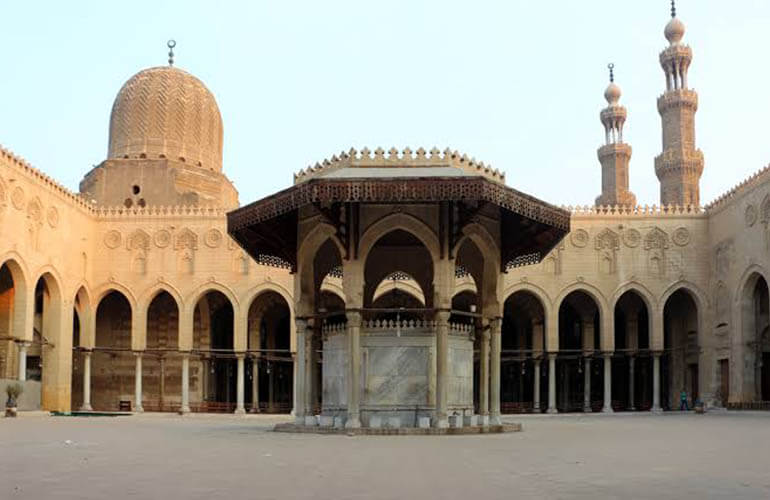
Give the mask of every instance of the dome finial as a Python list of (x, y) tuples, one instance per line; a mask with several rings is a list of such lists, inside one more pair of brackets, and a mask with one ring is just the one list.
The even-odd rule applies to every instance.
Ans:
[(614, 81), (614, 63), (610, 63), (608, 64), (609, 74), (609, 78), (611, 83), (615, 82)]
[(671, 0), (671, 16), (672, 18), (676, 17), (676, 11), (675, 0)]
[(169, 66), (173, 66), (174, 62), (174, 54), (173, 49), (175, 48), (176, 44), (175, 40), (171, 39), (167, 41), (167, 48), (168, 46), (169, 50), (168, 54), (169, 58), (168, 60)]

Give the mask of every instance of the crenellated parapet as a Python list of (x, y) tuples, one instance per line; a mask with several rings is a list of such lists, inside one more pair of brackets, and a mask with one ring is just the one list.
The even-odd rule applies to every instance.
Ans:
[(477, 175), (502, 184), (505, 184), (505, 173), (456, 151), (447, 148), (443, 152), (436, 148), (426, 151), (423, 147), (414, 151), (409, 148), (400, 151), (394, 147), (386, 152), (381, 147), (373, 151), (365, 148), (360, 151), (352, 148), (347, 152), (342, 152), (298, 172), (294, 176), (294, 183), (297, 184), (316, 177), (322, 177), (342, 168), (407, 168), (452, 167), (457, 168), (470, 175)]
[(11, 151), (0, 145), (0, 161), (20, 174), (26, 177), (32, 182), (36, 184), (47, 188), (67, 201), (71, 202), (74, 206), (86, 211), (91, 212), (93, 208), (79, 195), (69, 190), (33, 166), (23, 158), (15, 154)]
[(229, 209), (219, 207), (191, 206), (151, 206), (143, 208), (128, 208), (119, 206), (117, 207), (98, 207), (92, 209), (96, 219), (140, 219), (155, 218), (159, 219), (166, 218), (193, 218), (197, 219), (206, 218), (213, 218), (224, 219)]
[(561, 208), (569, 212), (572, 217), (599, 217), (603, 218), (610, 217), (660, 217), (705, 216), (706, 212), (703, 207), (691, 205), (684, 206), (676, 205), (639, 205), (633, 206), (615, 205), (609, 206), (585, 205), (583, 206), (562, 206)]
[(770, 164), (759, 170), (741, 182), (719, 196), (705, 206), (705, 209), (710, 212), (718, 211), (725, 207), (732, 199), (742, 194), (764, 182), (770, 181)]

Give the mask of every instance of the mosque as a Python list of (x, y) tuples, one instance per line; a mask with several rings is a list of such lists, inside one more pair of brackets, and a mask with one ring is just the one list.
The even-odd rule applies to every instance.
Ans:
[(343, 152), (295, 174), (293, 186), (241, 208), (236, 188), (222, 171), (223, 125), (214, 95), (199, 79), (173, 65), (173, 43), (168, 65), (142, 70), (122, 85), (111, 110), (107, 159), (83, 176), (78, 194), (70, 191), (7, 149), (0, 150), (0, 386), (19, 381), (25, 385), (20, 409), (78, 411), (292, 413), (301, 425), (375, 426), (380, 425), (458, 425), (459, 417), (478, 423), (498, 422), (502, 413), (650, 411), (677, 409), (683, 390), (690, 404), (738, 409), (770, 407), (770, 172), (765, 168), (709, 204), (702, 205), (698, 191), (705, 158), (694, 142), (698, 97), (687, 78), (694, 51), (684, 43), (685, 27), (674, 11), (664, 31), (667, 44), (659, 56), (664, 86), (657, 103), (662, 125), (662, 150), (653, 163), (661, 187), (658, 206), (638, 206), (628, 184), (631, 148), (622, 135), (627, 113), (612, 74), (600, 120), (606, 134), (597, 154), (603, 176), (600, 194), (589, 207), (558, 208), (507, 186), (504, 174), (451, 149), (353, 150)]

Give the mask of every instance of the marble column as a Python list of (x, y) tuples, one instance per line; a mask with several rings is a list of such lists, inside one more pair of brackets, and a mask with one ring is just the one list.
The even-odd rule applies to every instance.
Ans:
[(245, 409), (244, 403), (245, 399), (245, 372), (244, 353), (239, 353), (235, 355), (237, 359), (236, 396), (236, 403), (235, 414), (245, 414)]
[(18, 350), (18, 380), (22, 382), (26, 380), (27, 350), (30, 344), (28, 342), (17, 342)]
[(362, 320), (360, 311), (354, 311), (350, 310), (346, 312), (347, 319), (348, 339), (348, 347), (350, 360), (348, 374), (348, 410), (347, 419), (345, 423), (345, 428), (361, 428), (360, 413), (361, 366), (360, 332)]
[(548, 406), (547, 413), (552, 414), (558, 413), (556, 405), (556, 353), (548, 353), (549, 375), (548, 398)]
[(490, 424), (497, 425), (501, 424), (501, 413), (500, 409), (501, 401), (500, 385), (501, 373), (501, 338), (502, 318), (497, 317), (491, 322), (490, 361)]
[(636, 410), (635, 403), (635, 355), (631, 354), (629, 358), (629, 410), (634, 411)]
[(182, 367), (181, 388), (182, 392), (181, 397), (181, 402), (180, 413), (184, 414), (190, 412), (189, 401), (189, 353), (182, 353)]
[(661, 352), (653, 352), (653, 403), (651, 411), (656, 412), (661, 412), (662, 410), (660, 402), (660, 364)]
[(604, 365), (604, 399), (602, 412), (607, 413), (613, 413), (611, 401), (612, 375), (612, 353), (603, 353)]
[(295, 406), (294, 410), (295, 422), (298, 425), (304, 425), (306, 411), (305, 402), (305, 375), (306, 365), (305, 360), (306, 358), (305, 341), (307, 326), (307, 320), (303, 318), (296, 318), (296, 346), (297, 351), (295, 361), (296, 365), (295, 388)]
[(479, 338), (481, 339), (480, 345), (479, 382), (479, 412), (482, 417), (488, 417), (489, 413), (489, 374), (490, 336), (489, 331), (482, 327)]
[(450, 312), (441, 310), (437, 313), (436, 330), (436, 408), (433, 425), (438, 428), (444, 428), (448, 427), (448, 416), (447, 412), (448, 406), (448, 368), (449, 320)]
[(83, 353), (83, 403), (80, 411), (92, 411), (90, 388), (91, 390), (91, 359), (92, 351), (86, 349)]
[(533, 408), (536, 413), (539, 413), (541, 408), (540, 395), (540, 367), (541, 361), (538, 357), (534, 361), (534, 378), (533, 401)]
[(135, 356), (135, 383), (134, 412), (143, 412), (142, 399), (142, 352), (138, 351), (134, 352)]
[(259, 367), (258, 360), (259, 354), (257, 354), (252, 360), (252, 413), (260, 413), (259, 402)]
[(584, 403), (583, 408), (584, 412), (588, 413), (592, 412), (591, 383), (592, 374), (591, 371), (592, 365), (592, 361), (590, 356), (586, 356), (584, 359)]
[(305, 417), (314, 417), (314, 408), (315, 404), (314, 395), (314, 379), (315, 375), (314, 368), (315, 353), (313, 348), (314, 344), (314, 339), (316, 335), (315, 329), (318, 327), (315, 323), (321, 320), (317, 319), (309, 323), (306, 331), (304, 348), (305, 350), (305, 378), (304, 382), (305, 398)]

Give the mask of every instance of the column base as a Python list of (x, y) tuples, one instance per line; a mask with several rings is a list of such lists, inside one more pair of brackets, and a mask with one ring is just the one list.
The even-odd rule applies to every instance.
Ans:
[(182, 415), (190, 413), (191, 411), (189, 406), (182, 406), (179, 411), (179, 414)]
[(295, 415), (294, 420), (294, 424), (297, 426), (304, 426), (305, 424), (305, 416), (303, 415)]
[(488, 426), (489, 424), (489, 415), (479, 415), (478, 420), (478, 425), (483, 426)]
[(498, 415), (491, 415), (489, 419), (489, 425), (502, 425), (501, 417)]
[(630, 406), (632, 407), (628, 408), (628, 411), (635, 411), (637, 410), (634, 406)]
[(314, 416), (305, 416), (304, 419), (304, 426), (310, 427), (314, 427), (318, 425), (318, 419)]
[(591, 405), (590, 404), (588, 405), (584, 405), (583, 410), (584, 413), (592, 413), (593, 411), (593, 409)]
[(651, 408), (650, 412), (654, 414), (661, 414), (663, 413), (663, 409), (660, 407), (655, 407)]
[(234, 412), (234, 414), (239, 415), (245, 415), (246, 413), (245, 408), (241, 407), (242, 408), (236, 408)]
[(144, 412), (143, 407), (139, 406), (139, 407), (134, 408), (133, 413), (142, 413)]
[(89, 404), (85, 404), (81, 406), (79, 410), (82, 411), (93, 411), (93, 409), (91, 405)]
[(608, 407), (603, 407), (602, 412), (602, 413), (609, 414), (614, 413), (614, 411), (612, 407), (610, 406)]
[(345, 428), (350, 429), (354, 429), (361, 428), (361, 422), (359, 417), (357, 416), (349, 416), (346, 421), (345, 424)]

